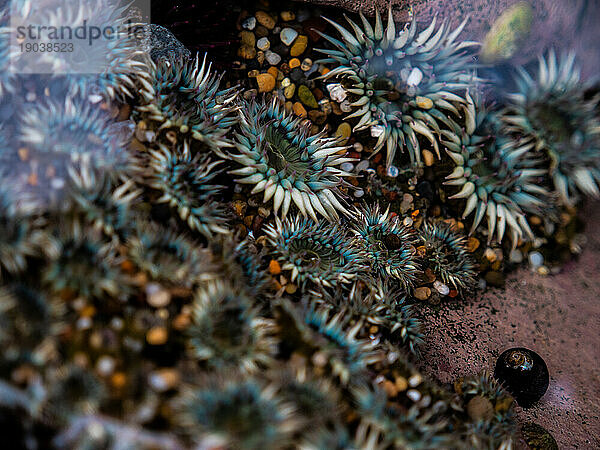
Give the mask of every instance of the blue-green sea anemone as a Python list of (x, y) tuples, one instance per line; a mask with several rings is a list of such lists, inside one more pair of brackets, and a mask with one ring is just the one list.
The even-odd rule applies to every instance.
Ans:
[(198, 53), (195, 58), (176, 58), (160, 61), (158, 63), (150, 62), (151, 67), (150, 71), (151, 77), (150, 84), (142, 93), (145, 100), (133, 112), (155, 124), (159, 131), (173, 130), (202, 144), (204, 148), (222, 154), (222, 149), (231, 145), (225, 136), (237, 119), (234, 112), (237, 107), (233, 104), (238, 94), (235, 89), (218, 90), (221, 78), (211, 71), (211, 65), (206, 63), (206, 55), (201, 63)]
[(462, 22), (457, 29), (452, 30), (446, 21), (436, 29), (436, 18), (418, 34), (416, 17), (397, 34), (390, 4), (387, 26), (384, 30), (380, 14), (376, 12), (374, 28), (361, 13), (362, 27), (347, 18), (351, 31), (328, 19), (340, 34), (341, 40), (326, 35), (322, 36), (333, 45), (334, 49), (318, 50), (328, 57), (322, 61), (339, 65), (325, 75), (325, 79), (340, 79), (356, 110), (349, 117), (360, 117), (355, 130), (370, 128), (372, 135), (378, 137), (375, 149), (387, 148), (387, 166), (392, 165), (398, 146), (401, 151), (408, 150), (411, 162), (421, 164), (421, 151), (418, 136), (425, 137), (439, 155), (437, 135), (441, 125), (453, 123), (452, 116), (459, 117), (458, 105), (465, 102), (464, 92), (478, 78), (473, 74), (474, 64), (468, 50), (477, 43), (467, 41), (455, 42), (467, 21)]
[(299, 215), (293, 219), (287, 218), (282, 222), (277, 216), (274, 223), (264, 227), (269, 250), (281, 266), (282, 270), (288, 273), (291, 281), (301, 286), (311, 283), (317, 286), (329, 287), (347, 283), (354, 279), (362, 272), (366, 270), (367, 265), (358, 247), (354, 245), (347, 232), (339, 225), (326, 222), (316, 223), (308, 218), (304, 218)]
[(148, 275), (152, 280), (169, 285), (192, 287), (200, 282), (209, 280), (214, 278), (213, 269), (209, 252), (189, 237), (175, 232), (154, 222), (139, 221), (137, 231), (127, 241), (127, 254), (136, 267)]
[(62, 167), (66, 168), (81, 161), (90, 161), (94, 167), (113, 170), (125, 165), (126, 160), (125, 149), (127, 142), (122, 133), (116, 132), (120, 125), (112, 120), (108, 112), (76, 97), (67, 97), (60, 100), (50, 98), (46, 101), (38, 102), (28, 107), (23, 113), (20, 129), (20, 138), (23, 144), (34, 153), (33, 157), (48, 165), (52, 165), (58, 170)]
[(281, 217), (285, 218), (293, 202), (304, 217), (310, 216), (316, 222), (319, 215), (331, 221), (339, 219), (338, 210), (346, 214), (346, 209), (341, 200), (343, 195), (339, 188), (345, 184), (344, 178), (351, 175), (341, 169), (339, 165), (352, 160), (345, 156), (346, 147), (340, 145), (337, 139), (326, 136), (324, 131), (314, 135), (310, 135), (310, 126), (302, 124), (300, 119), (282, 110), (276, 98), (270, 104), (253, 102), (246, 104), (240, 111), (240, 133), (236, 133), (236, 148), (238, 152), (230, 155), (231, 159), (243, 167), (229, 172), (242, 178), (235, 179), (237, 183), (252, 185), (252, 195), (264, 192), (263, 203), (272, 202), (275, 215), (281, 210)]
[(313, 350), (312, 362), (316, 367), (326, 370), (339, 381), (341, 385), (360, 385), (367, 381), (367, 366), (379, 362), (384, 356), (377, 348), (377, 344), (369, 339), (364, 339), (357, 336), (362, 326), (361, 321), (348, 327), (343, 313), (333, 313), (330, 308), (305, 299), (299, 306), (293, 306), (289, 301), (283, 300), (282, 308), (291, 320), (293, 325), (281, 331), (291, 340), (300, 340), (299, 346), (308, 346)]
[(446, 285), (459, 291), (468, 291), (474, 288), (477, 280), (477, 273), (475, 261), (467, 251), (465, 236), (460, 234), (445, 223), (424, 223), (420, 233), (421, 240), (426, 250), (426, 264), (439, 279)]
[(22, 209), (19, 205), (24, 203), (23, 198), (18, 199), (16, 194), (6, 187), (0, 190), (0, 277), (4, 277), (5, 272), (14, 275), (22, 272), (26, 269), (28, 257), (34, 256), (40, 253), (36, 242), (40, 232), (35, 230), (34, 225), (35, 219), (29, 215), (30, 208), (26, 206)]
[(197, 231), (209, 238), (214, 233), (228, 233), (227, 225), (226, 206), (215, 199), (225, 186), (213, 184), (213, 180), (220, 173), (215, 168), (221, 161), (213, 161), (204, 154), (199, 154), (192, 156), (188, 142), (186, 140), (183, 145), (176, 149), (172, 150), (161, 144), (158, 149), (149, 151), (149, 157), (150, 173), (148, 179), (148, 185), (163, 194), (157, 199), (157, 203), (167, 203), (178, 212), (179, 216), (192, 230)]
[(345, 425), (338, 425), (331, 429), (318, 429), (306, 436), (299, 446), (300, 450), (320, 450), (324, 449), (335, 450), (353, 450), (357, 449), (372, 450), (383, 450), (387, 448), (386, 444), (381, 442), (381, 435), (380, 431), (364, 422), (360, 422), (353, 436)]
[(117, 298), (128, 292), (126, 279), (118, 266), (114, 250), (110, 245), (105, 243), (93, 230), (84, 227), (78, 222), (58, 223), (56, 227), (55, 238), (58, 248), (56, 255), (52, 256), (43, 269), (41, 275), (42, 282), (54, 294), (65, 294), (76, 297), (95, 298), (101, 298), (110, 297)]
[(239, 367), (246, 371), (255, 371), (260, 366), (267, 366), (273, 362), (273, 357), (277, 350), (277, 341), (274, 336), (275, 332), (275, 324), (272, 320), (259, 316), (257, 309), (241, 287), (232, 286), (221, 280), (203, 284), (196, 293), (192, 308), (192, 322), (186, 330), (193, 357), (206, 363), (210, 367), (221, 370), (225, 368)]
[(526, 213), (533, 213), (544, 216), (549, 216), (552, 209), (552, 198), (549, 191), (543, 187), (543, 176), (547, 174), (540, 157), (534, 154), (533, 143), (517, 143), (507, 137), (500, 134), (497, 116), (493, 113), (489, 113), (467, 93), (467, 102), (464, 108), (466, 127), (462, 130), (457, 124), (452, 131), (441, 130), (444, 138), (441, 142), (455, 165), (454, 169), (446, 178), (445, 185), (458, 187), (459, 191), (448, 198), (466, 200), (466, 204), (462, 217), (465, 218), (474, 213), (474, 217), (471, 229), (472, 234), (485, 217), (487, 221), (488, 244), (495, 237), (498, 242), (502, 241), (506, 230), (515, 248), (520, 239), (533, 239), (533, 233), (528, 223)]
[(185, 433), (190, 435), (200, 448), (212, 448), (217, 447), (256, 450), (268, 448), (273, 449), (288, 448), (291, 433), (295, 431), (298, 425), (292, 406), (287, 404), (269, 387), (262, 382), (251, 378), (239, 379), (232, 374), (226, 378), (211, 378), (200, 386), (183, 388), (180, 396), (175, 402), (174, 408), (178, 417), (178, 424), (184, 428)]
[(414, 284), (420, 270), (415, 247), (418, 240), (416, 233), (411, 229), (403, 225), (398, 216), (392, 217), (388, 209), (381, 211), (378, 203), (374, 206), (366, 206), (356, 210), (357, 221), (352, 223), (352, 230), (366, 258), (370, 263), (372, 269), (383, 279), (390, 277), (398, 282), (404, 289), (410, 289)]
[(570, 205), (577, 200), (579, 192), (596, 197), (600, 195), (600, 122), (595, 112), (598, 101), (597, 96), (589, 100), (584, 99), (585, 84), (580, 79), (580, 72), (575, 63), (575, 55), (571, 53), (562, 57), (557, 61), (556, 55), (551, 51), (547, 57), (540, 57), (538, 72), (534, 77), (524, 69), (520, 68), (516, 79), (517, 91), (507, 96), (508, 103), (501, 117), (504, 123), (506, 132), (514, 134), (520, 146), (530, 144), (549, 158), (550, 174), (556, 190), (565, 204)]
[(72, 202), (73, 212), (81, 214), (85, 221), (108, 236), (122, 236), (131, 226), (131, 208), (140, 195), (140, 191), (135, 189), (133, 181), (129, 180), (118, 186), (107, 173), (95, 170), (84, 164), (77, 169), (69, 167), (70, 181), (68, 190), (69, 198)]

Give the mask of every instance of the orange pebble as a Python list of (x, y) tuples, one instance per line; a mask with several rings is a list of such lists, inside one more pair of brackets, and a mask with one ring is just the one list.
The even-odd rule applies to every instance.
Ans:
[(279, 275), (281, 272), (281, 267), (278, 261), (274, 260), (270, 260), (272, 261), (269, 264), (269, 272), (273, 275)]

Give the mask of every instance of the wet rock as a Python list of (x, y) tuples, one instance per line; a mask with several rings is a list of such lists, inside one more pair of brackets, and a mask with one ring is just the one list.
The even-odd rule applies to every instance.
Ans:
[(258, 11), (255, 16), (256, 16), (256, 20), (263, 26), (268, 29), (271, 30), (274, 28), (276, 23), (272, 16), (267, 13), (263, 11)]
[(297, 57), (303, 54), (306, 49), (308, 45), (308, 37), (305, 35), (299, 35), (296, 39), (290, 51), (290, 56), (295, 57)]
[(267, 73), (261, 73), (256, 78), (258, 85), (259, 92), (263, 93), (266, 92), (271, 92), (275, 88), (276, 80), (271, 74)]
[(528, 1), (522, 1), (507, 9), (493, 24), (490, 30), (486, 35), (484, 39), (481, 51), (481, 58), (484, 63), (491, 63), (511, 58), (516, 52), (526, 39), (530, 32), (533, 21), (533, 9)]
[(281, 30), (280, 35), (281, 42), (285, 45), (288, 46), (292, 45), (292, 44), (298, 36), (298, 32), (295, 30), (291, 28), (285, 28)]
[(298, 96), (301, 102), (306, 106), (310, 108), (315, 109), (319, 107), (317, 102), (313, 94), (307, 86), (301, 85), (298, 89)]

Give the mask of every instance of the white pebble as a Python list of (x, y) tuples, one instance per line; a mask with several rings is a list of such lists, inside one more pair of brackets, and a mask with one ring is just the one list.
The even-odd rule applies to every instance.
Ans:
[(282, 29), (280, 33), (280, 38), (283, 44), (287, 46), (289, 46), (294, 42), (298, 35), (298, 32), (291, 28), (287, 27), (287, 28)]
[(406, 395), (414, 402), (418, 402), (421, 398), (421, 393), (418, 391), (414, 389), (411, 389), (407, 391)]
[(509, 257), (510, 262), (518, 264), (522, 262), (523, 260), (523, 255), (521, 251), (517, 249), (515, 249), (510, 252)]
[(276, 65), (280, 63), (281, 61), (281, 56), (269, 50), (267, 50), (265, 54), (266, 59), (270, 65)]
[(259, 39), (256, 44), (258, 49), (264, 51), (268, 50), (270, 47), (270, 42), (268, 38), (264, 37), (263, 37)]
[(108, 356), (103, 356), (98, 359), (96, 364), (96, 368), (99, 374), (103, 376), (107, 376), (112, 374), (114, 370), (116, 365), (115, 361), (112, 357)]
[(352, 111), (352, 107), (349, 101), (348, 100), (344, 100), (340, 105), (340, 108), (342, 112), (348, 112)]
[(345, 162), (340, 165), (341, 170), (348, 172), (352, 171), (354, 167), (354, 165), (353, 164), (349, 162)]
[(377, 138), (383, 134), (385, 130), (384, 126), (380, 125), (374, 125), (372, 126), (371, 127), (371, 136), (375, 138)]
[(364, 196), (364, 191), (363, 189), (359, 189), (355, 191), (354, 194), (355, 197), (360, 198), (363, 196)]
[(347, 93), (346, 91), (341, 84), (337, 83), (335, 84), (328, 84), (327, 87), (331, 99), (339, 103), (343, 102), (347, 97)]
[(418, 374), (414, 374), (408, 379), (408, 383), (410, 387), (415, 387), (419, 385), (422, 381), (422, 377)]
[(399, 172), (398, 168), (395, 166), (391, 165), (387, 170), (387, 175), (390, 177), (394, 178), (398, 176)]
[(253, 30), (256, 26), (257, 21), (255, 17), (249, 17), (242, 23), (242, 27), (248, 30)]
[(407, 85), (412, 86), (418, 86), (421, 81), (422, 81), (423, 75), (423, 74), (420, 69), (415, 67), (412, 70), (406, 81)]
[(449, 294), (450, 290), (448, 286), (442, 283), (438, 280), (437, 280), (433, 283), (433, 287), (442, 295), (446, 295)]
[(403, 221), (403, 225), (408, 227), (412, 226), (413, 222), (413, 219), (410, 217), (405, 217)]
[(539, 252), (535, 251), (530, 253), (529, 252), (528, 258), (531, 265), (535, 268), (539, 267), (540, 266), (544, 263), (544, 258), (542, 254)]
[(362, 160), (357, 164), (356, 169), (358, 172), (366, 170), (369, 168), (370, 164), (369, 160)]

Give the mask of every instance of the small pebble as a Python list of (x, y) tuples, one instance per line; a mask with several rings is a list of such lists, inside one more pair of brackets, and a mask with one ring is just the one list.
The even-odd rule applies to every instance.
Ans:
[(268, 63), (272, 65), (276, 65), (280, 63), (281, 61), (281, 56), (278, 54), (270, 50), (265, 51), (265, 57)]
[(290, 50), (290, 56), (295, 57), (299, 56), (304, 53), (308, 45), (308, 37), (305, 35), (299, 35), (296, 39)]
[(96, 365), (96, 369), (101, 376), (108, 376), (113, 373), (116, 366), (116, 362), (114, 358), (107, 355), (105, 355), (100, 357), (97, 361)]
[(352, 107), (351, 104), (348, 100), (344, 100), (341, 104), (340, 102), (340, 107), (341, 111), (347, 113), (352, 111)]
[(284, 45), (288, 46), (292, 45), (292, 44), (298, 36), (298, 32), (291, 28), (287, 27), (283, 29), (282, 29), (280, 33), (280, 37), (281, 41)]
[(478, 421), (483, 420), (488, 421), (492, 419), (494, 415), (494, 408), (490, 400), (480, 394), (470, 399), (466, 406), (468, 416), (474, 421)]
[(425, 148), (422, 152), (423, 160), (425, 164), (427, 167), (431, 167), (435, 162), (435, 158), (434, 154), (430, 151), (426, 149)]
[(173, 388), (178, 384), (179, 380), (179, 373), (174, 369), (168, 368), (163, 369), (159, 369), (151, 373), (148, 380), (149, 384), (155, 391), (160, 392), (164, 392)]
[(363, 160), (359, 162), (356, 167), (357, 172), (359, 172), (364, 171), (368, 169), (370, 165), (370, 162), (367, 160)]
[(280, 14), (281, 19), (286, 22), (288, 22), (294, 20), (296, 17), (295, 13), (291, 11), (282, 11)]
[(256, 20), (263, 26), (268, 29), (271, 30), (274, 28), (276, 23), (272, 16), (267, 13), (263, 11), (258, 11), (255, 16), (256, 16)]
[(417, 96), (416, 99), (416, 103), (419, 108), (426, 109), (431, 109), (433, 106), (433, 101), (427, 97)]
[(545, 429), (541, 426), (531, 422), (523, 424), (521, 430), (523, 438), (530, 450), (559, 450), (558, 444), (552, 435)]
[(480, 241), (476, 238), (472, 236), (468, 238), (467, 243), (467, 251), (471, 252), (475, 252), (479, 247), (480, 245)]
[(240, 33), (241, 39), (241, 43), (250, 47), (254, 47), (256, 44), (255, 34), (249, 31), (243, 31)]
[(414, 402), (418, 402), (421, 398), (421, 394), (418, 390), (412, 389), (411, 389), (407, 391), (406, 395)]
[(299, 59), (297, 58), (293, 58), (289, 61), (289, 65), (290, 69), (293, 69), (297, 67), (300, 67), (301, 63)]
[(505, 386), (508, 391), (512, 394), (519, 405), (525, 408), (530, 406), (536, 402), (543, 396), (547, 389), (549, 384), (549, 373), (546, 364), (539, 354), (526, 348), (519, 347), (509, 349), (503, 352), (497, 360), (494, 373), (494, 377)]
[(302, 62), (300, 68), (305, 72), (309, 71), (312, 67), (313, 65), (313, 61), (309, 58), (305, 58)]
[(496, 261), (497, 259), (497, 255), (492, 248), (487, 247), (485, 251), (483, 256), (490, 262), (492, 263)]
[(449, 287), (443, 283), (438, 280), (437, 280), (433, 283), (433, 287), (442, 295), (448, 295), (450, 291)]
[(422, 71), (418, 68), (414, 67), (410, 73), (406, 81), (406, 84), (410, 86), (418, 86), (422, 80), (423, 79), (423, 75)]
[(326, 114), (331, 114), (332, 112), (332, 108), (331, 103), (328, 99), (324, 98), (318, 102), (321, 110)]
[(521, 263), (524, 259), (523, 254), (519, 249), (515, 249), (510, 252), (509, 257), (510, 262), (517, 264)]
[(256, 49), (253, 47), (247, 46), (249, 45), (242, 44), (238, 50), (238, 55), (240, 58), (247, 59), (252, 59), (256, 57)]
[(377, 138), (382, 135), (385, 131), (385, 128), (381, 125), (374, 125), (370, 127), (371, 132), (371, 136), (375, 138)]
[(276, 80), (271, 74), (267, 73), (261, 73), (256, 78), (258, 85), (259, 92), (263, 93), (266, 92), (271, 92), (275, 88)]
[(387, 176), (394, 178), (396, 178), (397, 177), (399, 173), (399, 169), (395, 166), (391, 165), (387, 170)]
[(408, 380), (408, 383), (410, 387), (417, 387), (422, 382), (422, 378), (421, 375), (417, 374), (413, 374)]
[(167, 329), (161, 326), (157, 326), (152, 328), (147, 332), (146, 337), (147, 342), (152, 345), (161, 345), (167, 342), (168, 336)]
[(413, 219), (410, 217), (405, 217), (403, 220), (403, 225), (409, 227), (413, 225)]
[(420, 287), (415, 289), (414, 294), (417, 299), (421, 300), (425, 300), (429, 298), (431, 294), (431, 290), (430, 288), (425, 286), (426, 287)]
[(319, 110), (311, 110), (308, 114), (308, 115), (310, 119), (314, 124), (321, 125), (325, 123), (327, 119), (327, 114)]
[(257, 19), (253, 16), (252, 17), (248, 17), (242, 24), (242, 27), (247, 30), (254, 30), (254, 27), (255, 29), (257, 23)]
[(408, 384), (407, 380), (403, 377), (400, 376), (395, 379), (395, 384), (398, 391), (399, 392), (403, 392), (408, 388)]
[(335, 101), (339, 103), (343, 102), (347, 97), (347, 93), (346, 91), (341, 84), (337, 83), (333, 83), (335, 84), (328, 84), (326, 87), (329, 93), (330, 98)]
[(295, 84), (291, 84), (284, 88), (284, 92), (283, 92), (286, 99), (291, 99), (294, 95), (296, 90), (296, 86)]
[(298, 89), (298, 96), (301, 102), (307, 107), (315, 109), (319, 107), (314, 95), (307, 86), (301, 85)]
[(340, 165), (340, 167), (343, 171), (350, 172), (353, 170), (354, 166), (353, 164), (349, 162), (345, 162)]
[(266, 37), (262, 37), (256, 42), (256, 46), (257, 46), (259, 50), (265, 51), (269, 49), (270, 47), (270, 42), (268, 38)]
[(171, 295), (169, 291), (165, 289), (157, 283), (149, 283), (146, 285), (146, 289), (147, 303), (156, 308), (162, 308), (166, 306), (170, 303), (171, 299)]
[(335, 135), (340, 141), (340, 145), (344, 145), (350, 137), (351, 133), (351, 125), (346, 122), (342, 122), (338, 127), (335, 133)]
[(544, 263), (544, 258), (542, 254), (539, 252), (535, 251), (529, 253), (528, 258), (530, 263), (533, 268), (536, 268), (540, 266)]
[(296, 115), (303, 118), (307, 117), (307, 112), (302, 103), (298, 102), (297, 102), (293, 104), (293, 110)]
[(364, 196), (364, 191), (363, 189), (359, 189), (354, 192), (354, 196), (357, 198), (360, 198)]

